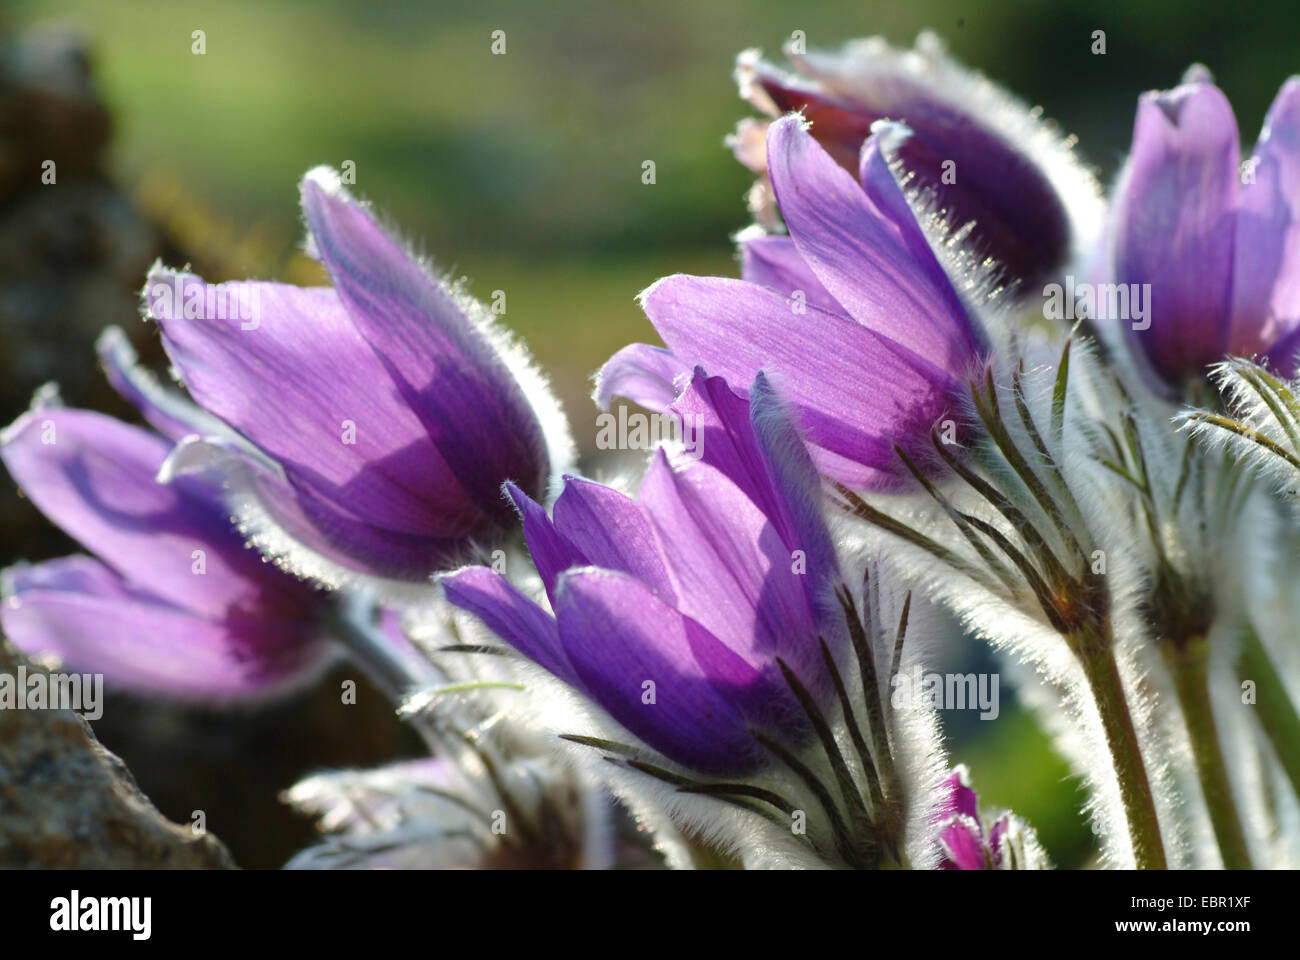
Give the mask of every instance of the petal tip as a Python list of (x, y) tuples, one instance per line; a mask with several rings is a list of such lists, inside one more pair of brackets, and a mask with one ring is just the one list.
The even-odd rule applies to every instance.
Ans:
[(685, 274), (678, 273), (659, 278), (641, 291), (637, 296), (637, 303), (644, 311), (647, 305), (657, 300), (662, 294), (663, 289)]
[(1228, 118), (1235, 118), (1226, 96), (1214, 83), (1208, 72), (1198, 73), (1190, 67), (1182, 84), (1171, 89), (1149, 91), (1141, 95), (1139, 103), (1139, 123), (1143, 114), (1161, 117), (1169, 127), (1180, 129), (1185, 126), (1208, 122), (1222, 122)]
[(350, 196), (344, 187), (338, 171), (328, 165), (319, 165), (309, 170), (302, 178), (300, 189), (304, 199), (311, 193), (319, 193), (327, 196), (350, 200)]
[(768, 136), (769, 149), (774, 139), (780, 139), (801, 134), (807, 134), (813, 124), (802, 112), (792, 112), (786, 114), (773, 122), (769, 127)]
[(45, 412), (62, 409), (64, 405), (61, 397), (58, 382), (50, 381), (39, 387), (34, 391), (27, 411), (20, 415), (11, 423), (0, 430), (0, 448), (6, 447), (16, 440), (34, 421), (36, 415)]
[(102, 330), (95, 342), (95, 351), (101, 365), (111, 370), (128, 371), (137, 364), (137, 353), (122, 328), (116, 325), (110, 325)]
[(509, 498), (519, 516), (524, 517), (529, 509), (538, 505), (514, 481), (508, 480), (502, 483), (501, 489), (504, 495)]
[(148, 290), (154, 283), (162, 281), (184, 271), (167, 266), (160, 258), (156, 258), (150, 266), (146, 273), (146, 278), (142, 295), (147, 294)]
[[(902, 147), (913, 135), (913, 129), (904, 122), (888, 119), (881, 119), (873, 122), (870, 129), (873, 137), (881, 151), (886, 154), (892, 154)], [(864, 151), (868, 147), (864, 143)]]

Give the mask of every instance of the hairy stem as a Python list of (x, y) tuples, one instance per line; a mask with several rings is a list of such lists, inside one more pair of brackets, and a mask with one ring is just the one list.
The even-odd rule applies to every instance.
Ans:
[[(377, 609), (361, 598), (350, 598), (336, 606), (330, 624), (333, 635), (346, 651), (349, 657), (388, 698), (396, 708), (400, 708), (410, 694), (438, 682), (441, 678), (433, 666), (425, 660), (405, 655), (384, 635), (376, 620)], [(436, 732), (422, 715), (416, 714), (409, 718), (412, 725), (431, 748), (437, 748), (439, 740)]]
[(1241, 680), (1255, 683), (1256, 699), (1255, 703), (1256, 715), (1298, 797), (1300, 797), (1300, 716), (1260, 639), (1251, 626), (1243, 630), (1239, 669)]
[(1224, 866), (1228, 869), (1252, 869), (1249, 851), (1229, 779), (1210, 697), (1207, 666), (1209, 646), (1206, 636), (1195, 636), (1177, 644), (1162, 644), (1165, 661), (1170, 670), (1189, 738), (1198, 777)]
[(1092, 644), (1075, 648), (1098, 709), (1118, 784), (1128, 826), (1136, 868), (1141, 869), (1167, 869), (1167, 864), (1153, 797), (1125, 692), (1110, 644)]

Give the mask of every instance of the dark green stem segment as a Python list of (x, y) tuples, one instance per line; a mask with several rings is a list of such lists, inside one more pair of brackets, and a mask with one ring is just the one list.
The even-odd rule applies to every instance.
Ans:
[(1098, 708), (1119, 788), (1129, 830), (1136, 867), (1140, 869), (1167, 869), (1167, 863), (1151, 789), (1119, 671), (1109, 643), (1074, 647)]
[(1300, 717), (1282, 681), (1257, 634), (1249, 625), (1242, 634), (1239, 668), (1241, 680), (1255, 683), (1256, 700), (1254, 707), (1257, 717), (1296, 793), (1300, 798)]
[(1252, 870), (1249, 851), (1229, 779), (1210, 698), (1207, 667), (1209, 644), (1205, 636), (1194, 636), (1177, 643), (1162, 644), (1165, 661), (1171, 673), (1189, 737), (1198, 777), (1225, 869)]

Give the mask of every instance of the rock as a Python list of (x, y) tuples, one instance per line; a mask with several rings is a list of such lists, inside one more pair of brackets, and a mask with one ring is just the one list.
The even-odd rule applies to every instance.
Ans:
[(45, 162), (52, 162), (58, 175), (81, 176), (97, 172), (112, 134), (112, 120), (94, 85), (91, 58), (83, 39), (74, 31), (55, 26), (33, 28), (0, 44), (0, 200), (29, 184), (39, 183)]
[[(47, 26), (0, 38), (0, 421), (0, 429), (26, 410), (34, 389), (53, 379), (67, 405), (101, 411), (138, 424), (138, 412), (113, 392), (97, 363), (93, 343), (107, 324), (123, 327), (146, 365), (161, 373), (167, 366), (155, 325), (140, 322), (140, 295), (150, 263), (190, 264), (203, 275), (229, 279), (217, 265), (233, 261), (231, 241), (221, 244), (220, 221), (197, 218), (202, 235), (213, 234), (210, 246), (192, 249), (170, 236), (171, 212), (160, 213), (140, 199), (166, 197), (163, 208), (190, 213), (188, 197), (179, 181), (123, 190), (111, 175), (111, 119), (96, 82), (89, 46), (70, 29)], [(278, 792), (320, 767), (373, 766), (385, 758), (420, 751), (420, 742), (367, 680), (340, 666), (317, 687), (281, 702), (248, 709), (219, 711), (104, 691), (108, 703), (91, 736), (79, 720), (63, 722), (61, 730), (103, 752), (107, 765), (118, 762), (96, 742), (96, 736), (123, 758), (156, 806), (183, 824), (199, 805), (245, 868), (277, 868), (316, 836), (310, 823), (276, 801)], [(0, 569), (20, 560), (35, 562), (81, 549), (42, 516), (0, 467)], [(14, 774), (0, 768), (0, 866), (12, 863), (23, 832), (13, 832), (7, 819), (14, 803)], [(43, 801), (40, 777), (25, 779), (31, 790), (16, 797), (28, 817)], [(27, 737), (14, 726), (35, 718), (0, 713), (0, 736)], [(339, 683), (354, 679), (360, 687), (358, 704), (340, 708)], [(57, 182), (42, 183), (42, 161), (56, 161)], [(324, 274), (313, 274), (303, 282), (324, 283)]]
[[(86, 721), (72, 711), (51, 709), (31, 710), (0, 709), (0, 868), (155, 869), (233, 869), (236, 865), (223, 844), (210, 833), (197, 834), (189, 825), (181, 826), (164, 818), (141, 791), (122, 762), (98, 742)], [(0, 637), (0, 673), (15, 674), (20, 656)]]
[[(0, 424), (8, 423), (26, 409), (33, 391), (47, 381), (57, 381), (67, 405), (96, 408), (129, 418), (134, 412), (107, 386), (94, 353), (94, 342), (104, 327), (114, 323), (126, 329), (145, 361), (158, 363), (161, 352), (156, 334), (139, 320), (139, 294), (149, 265), (158, 257), (185, 263), (103, 168), (112, 125), (94, 81), (87, 46), (73, 31), (47, 26), (0, 39), (0, 329), (5, 333), (0, 357)], [(4, 477), (0, 484), (1, 567), (23, 556), (30, 560), (67, 551), (67, 541), (55, 533)], [(45, 161), (55, 163), (53, 183), (42, 177)]]

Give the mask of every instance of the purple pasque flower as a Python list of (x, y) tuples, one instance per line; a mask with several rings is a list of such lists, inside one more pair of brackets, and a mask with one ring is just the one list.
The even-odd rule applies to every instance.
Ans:
[[(913, 50), (894, 49), (881, 37), (852, 41), (838, 52), (786, 50), (796, 74), (763, 61), (756, 50), (740, 55), (736, 72), (742, 96), (771, 119), (798, 110), (812, 123), (811, 134), (842, 167), (857, 173), (862, 145), (877, 120), (904, 122), (914, 133), (899, 149), (898, 159), (911, 177), (907, 186), (922, 192), (952, 230), (973, 224), (970, 240), (979, 256), (995, 259), (1007, 281), (1020, 281), (1019, 292), (1030, 296), (1094, 241), (1101, 218), (1100, 192), (1094, 176), (1074, 158), (1073, 142), (1003, 89), (951, 59), (938, 36), (921, 33)], [(732, 141), (739, 159), (757, 172), (765, 171), (763, 121), (745, 120)]]
[(941, 852), (939, 867), (946, 870), (1033, 869), (1044, 867), (1046, 863), (1032, 830), (1009, 812), (1003, 812), (988, 827), (980, 814), (978, 796), (971, 785), (968, 768), (959, 764), (944, 781), (941, 788), (943, 796), (935, 811), (936, 833)]
[(767, 167), (790, 235), (753, 238), (742, 244), (742, 280), (676, 275), (660, 280), (642, 294), (642, 306), (668, 348), (634, 344), (614, 354), (599, 374), (595, 400), (606, 408), (615, 394), (659, 411), (672, 399), (682, 375), (698, 364), (735, 385), (749, 384), (759, 370), (769, 370), (796, 408), (817, 466), (830, 477), (857, 489), (895, 485), (905, 473), (893, 446), (924, 460), (932, 429), (957, 412), (955, 397), (981, 365), (985, 339), (928, 242), (891, 170), (889, 156), (907, 132), (897, 125), (882, 124), (864, 146), (858, 178), (846, 171), (816, 142), (803, 118), (792, 114), (772, 124), (767, 135)]
[(216, 469), (230, 486), (232, 506), (262, 548), (328, 584), (360, 576), (413, 582), (470, 559), (474, 545), (493, 541), (516, 522), (500, 490), (507, 479), (538, 498), (569, 458), (571, 442), (558, 405), (518, 348), (509, 342), (486, 309), (436, 277), (340, 185), (333, 172), (321, 167), (308, 173), (302, 184), (302, 203), (312, 251), (330, 274), (333, 288), (308, 288), (254, 281), (211, 285), (196, 276), (155, 268), (143, 294), (175, 370), (197, 403), (236, 431), (247, 443), (198, 443), (177, 454), (175, 470)]
[(25, 495), (48, 517), (95, 556), (79, 555), (5, 570), (0, 625), (17, 647), (32, 655), (54, 654), (76, 671), (101, 673), (123, 689), (185, 698), (230, 699), (262, 695), (294, 683), (323, 662), (327, 650), (317, 623), (318, 600), (312, 588), (264, 562), (234, 529), (216, 490), (197, 478), (180, 478), (170, 486), (155, 479), (173, 445), (164, 437), (95, 412), (63, 408), (45, 392), (0, 437), (0, 458)]
[(752, 771), (765, 762), (753, 730), (786, 743), (807, 737), (807, 721), (779, 664), (795, 676), (810, 697), (823, 700), (830, 688), (820, 637), (834, 655), (846, 638), (843, 614), (832, 595), (840, 576), (834, 548), (819, 510), (820, 482), (788, 414), (779, 405), (761, 373), (750, 388), (748, 403), (719, 379), (697, 370), (672, 411), (692, 422), (702, 458), (658, 450), (641, 484), (638, 500), (597, 483), (568, 476), (551, 516), (517, 487), (509, 490), (523, 516), (525, 535), (554, 613), (548, 613), (492, 570), (474, 566), (442, 578), (448, 601), (476, 615), (518, 651), (584, 694), (635, 737), (681, 766), (712, 774)]
[(1176, 89), (1146, 93), (1139, 99), (1131, 152), (1115, 192), (1102, 272), (1109, 280), (1146, 295), (1147, 316), (1139, 320), (1119, 318), (1149, 371), (1175, 391), (1206, 378), (1206, 368), (1230, 355), (1265, 358), (1277, 374), (1293, 376), (1300, 347), (1300, 77), (1285, 82), (1267, 114), (1253, 157), (1241, 165), (1238, 127), (1231, 105), (1203, 68), (1193, 68)]

